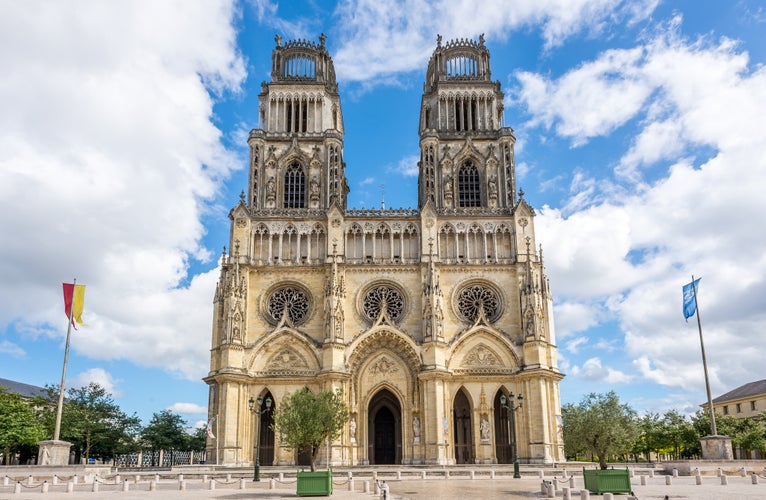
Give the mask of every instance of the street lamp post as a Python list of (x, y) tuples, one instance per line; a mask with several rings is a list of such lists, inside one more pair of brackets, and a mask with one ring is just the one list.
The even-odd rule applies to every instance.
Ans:
[(257, 401), (250, 397), (249, 402), (249, 409), (255, 416), (255, 449), (254, 472), (254, 476), (253, 481), (260, 481), (259, 447), (260, 435), (260, 417), (262, 413), (268, 413), (271, 408), (272, 402), (271, 398), (266, 397), (265, 404), (265, 409), (262, 409), (262, 405), (264, 401), (262, 396), (258, 396)]
[(520, 393), (517, 397), (518, 404), (514, 404), (514, 396), (513, 392), (510, 392), (507, 399), (505, 395), (501, 395), (500, 402), (502, 407), (509, 411), (510, 415), (511, 436), (512, 442), (512, 449), (514, 472), (513, 478), (520, 478), (519, 463), (518, 458), (516, 438), (515, 411), (521, 408), (523, 403), (523, 397)]

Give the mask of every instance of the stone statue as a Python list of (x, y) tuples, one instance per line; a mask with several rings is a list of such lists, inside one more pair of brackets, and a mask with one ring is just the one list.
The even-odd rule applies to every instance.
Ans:
[(349, 424), (350, 437), (350, 441), (353, 443), (357, 442), (356, 441), (356, 422), (355, 417), (352, 417)]
[(489, 194), (490, 198), (496, 198), (497, 196), (497, 187), (496, 178), (494, 175), (490, 177), (489, 182)]
[(277, 46), (277, 47), (281, 47), (282, 39), (282, 37), (278, 34), (276, 34), (275, 37), (275, 42)]
[(486, 417), (482, 417), (482, 419), (480, 423), (480, 436), (482, 441), (488, 441), (490, 436), (489, 435), (489, 423), (487, 418)]
[(270, 177), (267, 183), (267, 200), (270, 201), (274, 201), (276, 196), (275, 189), (275, 182), (274, 177)]
[(420, 436), (420, 420), (418, 415), (413, 416), (413, 432), (414, 440), (415, 442), (419, 442)]

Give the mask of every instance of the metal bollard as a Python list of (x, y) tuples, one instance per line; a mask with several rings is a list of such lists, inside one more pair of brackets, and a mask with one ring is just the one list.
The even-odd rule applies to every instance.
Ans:
[(48, 493), (49, 486), (47, 481), (42, 482), (41, 493)]
[(184, 478), (183, 473), (179, 473), (178, 476), (178, 481), (181, 482), (185, 479)]
[(401, 472), (402, 471), (398, 470), (396, 472), (396, 478), (397, 480), (401, 480)]
[(9, 478), (6, 474), (3, 479), (3, 486), (8, 486), (9, 484)]
[(701, 476), (701, 472), (700, 472), (699, 468), (695, 468), (695, 476)]
[(33, 477), (34, 476), (30, 475), (28, 477), (28, 486), (31, 486), (33, 483)]
[(160, 476), (159, 474), (155, 474), (154, 479), (155, 482), (159, 482), (160, 480)]
[(210, 479), (208, 483), (209, 490), (215, 490), (215, 481), (214, 479)]
[(151, 480), (149, 484), (149, 491), (151, 492), (156, 490), (156, 481), (152, 480)]
[(575, 479), (573, 474), (571, 477), (570, 475), (569, 482), (570, 488), (574, 489), (575, 485)]
[(538, 477), (542, 479), (543, 477), (544, 479), (544, 470), (540, 469), (539, 471), (538, 469)]
[(760, 482), (758, 480), (758, 476), (754, 471), (751, 476), (751, 478), (752, 484), (756, 485)]
[(567, 487), (562, 488), (563, 494), (562, 498), (565, 500), (571, 500), (571, 496), (570, 489)]
[(654, 471), (655, 470), (651, 469), (649, 471), (649, 476), (650, 478), (654, 478)]
[(633, 468), (629, 468), (629, 477), (632, 478), (635, 476), (635, 472)]
[(179, 481), (179, 491), (185, 491), (186, 489), (186, 482), (184, 481)]
[(745, 477), (747, 476), (746, 472), (746, 468), (745, 467), (741, 467), (740, 471), (741, 475), (741, 477)]
[(680, 475), (678, 475), (678, 470), (677, 468), (673, 468), (672, 475), (675, 479), (676, 478)]
[(426, 472), (427, 471), (423, 470), (421, 472), (421, 479), (425, 480), (426, 478)]
[(728, 479), (726, 475), (721, 475), (720, 479), (721, 483), (721, 485), (728, 485)]
[(490, 471), (490, 479), (494, 480), (495, 478), (495, 471), (496, 470), (492, 469)]
[(583, 500), (589, 500), (590, 498), (590, 494), (589, 490), (585, 489), (581, 490), (580, 491), (580, 499)]
[(469, 472), (469, 476), (471, 480), (474, 480), (475, 478), (475, 472), (474, 470), (470, 470)]
[(446, 469), (445, 470), (445, 480), (451, 479), (450, 478), (450, 471)]
[(381, 497), (383, 500), (387, 500), (389, 496), (389, 488), (385, 481), (384, 480), (381, 489)]
[(376, 495), (380, 495), (380, 486), (378, 482), (379, 481), (374, 481), (374, 489), (373, 494)]
[(98, 492), (99, 490), (99, 482), (95, 480), (94, 480), (92, 484), (92, 492)]
[(208, 476), (207, 474), (203, 474), (202, 481), (204, 483), (208, 482)]
[(672, 485), (672, 480), (671, 476), (665, 476), (665, 484), (668, 485)]
[(355, 491), (355, 481), (353, 478), (349, 478), (348, 485), (348, 491)]
[(370, 482), (369, 480), (365, 480), (364, 483), (364, 488), (363, 492), (366, 494), (369, 494), (370, 490)]
[(78, 475), (76, 474), (74, 474), (72, 480), (73, 484), (78, 484)]
[(282, 482), (284, 481), (284, 474), (283, 472), (279, 472), (279, 481)]
[(721, 469), (720, 466), (717, 470), (717, 474), (720, 478), (723, 474), (722, 467)]
[(646, 486), (647, 482), (647, 476), (645, 475), (641, 475), (640, 478), (640, 482), (641, 486)]
[(17, 481), (14, 487), (14, 494), (20, 494), (21, 492), (21, 483)]
[(74, 483), (73, 481), (69, 481), (67, 484), (66, 492), (68, 493), (72, 493), (74, 490)]
[(701, 485), (702, 483), (702, 479), (700, 475), (696, 475), (695, 478), (695, 484), (697, 485)]
[(348, 471), (347, 473), (347, 477), (350, 481), (353, 477), (353, 473), (352, 471)]
[(272, 477), (269, 482), (269, 489), (272, 490), (276, 489), (276, 479)]
[(244, 478), (241, 478), (240, 481), (239, 489), (244, 491), (246, 483)]
[(129, 491), (129, 483), (127, 479), (123, 482), (122, 491), (125, 492)]
[[(59, 479), (57, 475), (54, 475), (52, 479), (53, 486), (54, 485), (58, 485)], [(3, 484), (6, 485), (8, 484)]]
[(118, 473), (115, 477), (115, 484), (119, 484), (121, 481), (121, 477)]
[(141, 480), (141, 476), (139, 475), (135, 475), (134, 478), (134, 482), (135, 484), (139, 484)]

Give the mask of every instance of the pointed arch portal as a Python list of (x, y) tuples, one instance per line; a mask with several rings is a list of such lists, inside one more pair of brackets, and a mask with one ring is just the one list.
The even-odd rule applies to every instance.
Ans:
[(470, 403), (464, 391), (461, 389), (455, 397), (453, 407), (454, 420), (453, 424), (455, 449), (455, 460), (457, 464), (467, 464), (474, 463), (474, 453), (472, 431), (472, 412)]
[[(274, 420), (273, 416), (276, 409), (274, 404), (269, 411), (261, 411), (259, 417), (259, 460), (262, 465), (273, 465), (274, 461), (274, 450), (275, 436), (272, 428)], [(273, 395), (268, 391), (263, 397), (264, 402), (268, 399), (275, 401)]]
[(371, 400), (368, 407), (368, 447), (370, 464), (376, 465), (383, 464), (400, 464), (402, 455), (402, 426), (401, 407), (397, 398), (388, 389), (382, 389)]

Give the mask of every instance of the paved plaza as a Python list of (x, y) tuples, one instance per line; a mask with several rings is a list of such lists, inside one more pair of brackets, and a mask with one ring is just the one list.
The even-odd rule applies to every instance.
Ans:
[[(141, 478), (137, 483), (134, 476), (125, 473), (119, 481), (101, 481), (96, 492), (92, 483), (67, 484), (59, 480), (57, 485), (48, 480), (45, 493), (41, 480), (9, 481), (0, 483), (0, 500), (56, 500), (63, 499), (76, 500), (110, 498), (117, 500), (147, 500), (152, 498), (193, 500), (214, 498), (231, 500), (296, 498), (294, 478), (286, 478), (282, 481), (266, 479), (257, 483), (248, 478), (217, 478), (212, 490), (210, 486), (211, 479), (193, 478), (183, 480), (183, 484), (177, 479), (163, 477), (159, 482)], [(384, 481), (389, 490), (389, 500), (447, 500), (470, 499), (478, 500), (552, 498), (542, 492), (542, 478), (530, 475), (517, 479), (499, 476), (493, 479), (486, 475), (472, 479), (465, 475), (422, 479), (387, 477), (381, 473), (379, 485)], [(634, 487), (634, 497), (640, 500), (655, 499), (687, 499), (702, 500), (725, 499), (766, 499), (766, 480), (759, 478), (758, 484), (753, 484), (752, 477), (728, 476), (724, 485), (719, 477), (711, 476), (702, 477), (702, 485), (697, 485), (693, 476), (671, 477), (669, 485), (667, 476), (658, 475), (641, 480), (638, 475), (631, 480)], [(348, 477), (344, 474), (335, 478), (333, 499), (375, 499), (383, 497), (376, 493), (370, 476), (359, 476), (354, 479), (354, 490), (350, 491)], [(575, 476), (573, 488), (570, 481), (549, 476), (543, 479), (557, 484), (554, 498), (564, 498), (564, 487), (570, 488), (571, 499), (581, 499), (582, 476)], [(629, 500), (629, 495), (614, 495), (615, 499)], [(592, 499), (602, 499), (600, 495), (590, 494)], [(366, 481), (369, 491), (364, 492)]]

